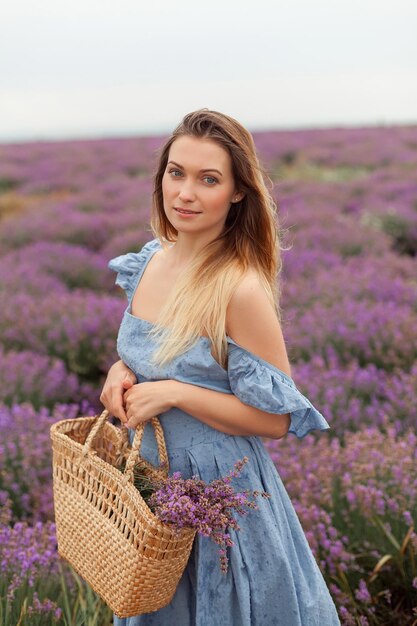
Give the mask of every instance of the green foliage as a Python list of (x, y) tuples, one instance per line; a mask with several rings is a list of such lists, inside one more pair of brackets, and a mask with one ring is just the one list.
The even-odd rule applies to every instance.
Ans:
[[(2, 575), (0, 582), (0, 625), (6, 626), (111, 626), (113, 615), (111, 610), (91, 588), (65, 561), (59, 564), (60, 576), (39, 577), (31, 587), (28, 579), (16, 589), (12, 599), (7, 599), (7, 589), (10, 582), (9, 577)], [(53, 606), (51, 610), (39, 608), (36, 611), (36, 595), (42, 601), (49, 601)]]

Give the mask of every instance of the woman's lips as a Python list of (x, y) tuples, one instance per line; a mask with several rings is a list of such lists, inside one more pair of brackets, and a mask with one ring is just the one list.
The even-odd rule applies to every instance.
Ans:
[(186, 216), (191, 217), (191, 216), (200, 214), (200, 212), (191, 211), (180, 209), (176, 207), (174, 207), (174, 211), (175, 209), (177, 213), (183, 216)]

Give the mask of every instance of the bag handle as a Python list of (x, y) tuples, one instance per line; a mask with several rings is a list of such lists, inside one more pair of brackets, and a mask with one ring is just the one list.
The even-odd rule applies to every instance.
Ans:
[[(143, 438), (144, 430), (146, 422), (140, 422), (136, 428), (133, 442), (126, 463), (124, 474), (127, 482), (132, 476), (134, 467), (139, 453)], [(155, 432), (155, 436), (157, 444), (161, 468), (154, 469), (164, 469), (168, 474), (169, 466), (168, 455), (162, 425), (156, 416), (150, 419)], [(85, 458), (91, 450), (93, 440), (101, 430), (109, 415), (109, 412), (106, 408), (97, 419), (89, 433), (83, 446), (82, 453), (82, 458)]]

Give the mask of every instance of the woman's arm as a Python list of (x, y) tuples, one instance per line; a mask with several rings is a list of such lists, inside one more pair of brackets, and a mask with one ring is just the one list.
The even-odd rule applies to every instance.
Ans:
[[(291, 371), (280, 324), (257, 274), (253, 272), (245, 278), (236, 290), (228, 306), (226, 324), (229, 335), (240, 345), (291, 376)], [(175, 406), (213, 427), (228, 434), (248, 436), (255, 435), (273, 438), (281, 438), (287, 433), (290, 425), (290, 414), (279, 415), (268, 413), (243, 403), (235, 396), (175, 381), (174, 396)]]
[(287, 433), (290, 423), (290, 418), (289, 414), (282, 415), (270, 414), (242, 403), (236, 396), (173, 380), (175, 384), (173, 391), (173, 405), (212, 427), (227, 434), (243, 436), (262, 436), (277, 439), (282, 437)]

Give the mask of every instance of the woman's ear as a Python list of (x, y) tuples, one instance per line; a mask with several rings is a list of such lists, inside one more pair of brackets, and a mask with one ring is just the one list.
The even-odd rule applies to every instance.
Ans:
[(236, 192), (233, 196), (232, 201), (233, 203), (241, 201), (245, 195), (243, 192)]

